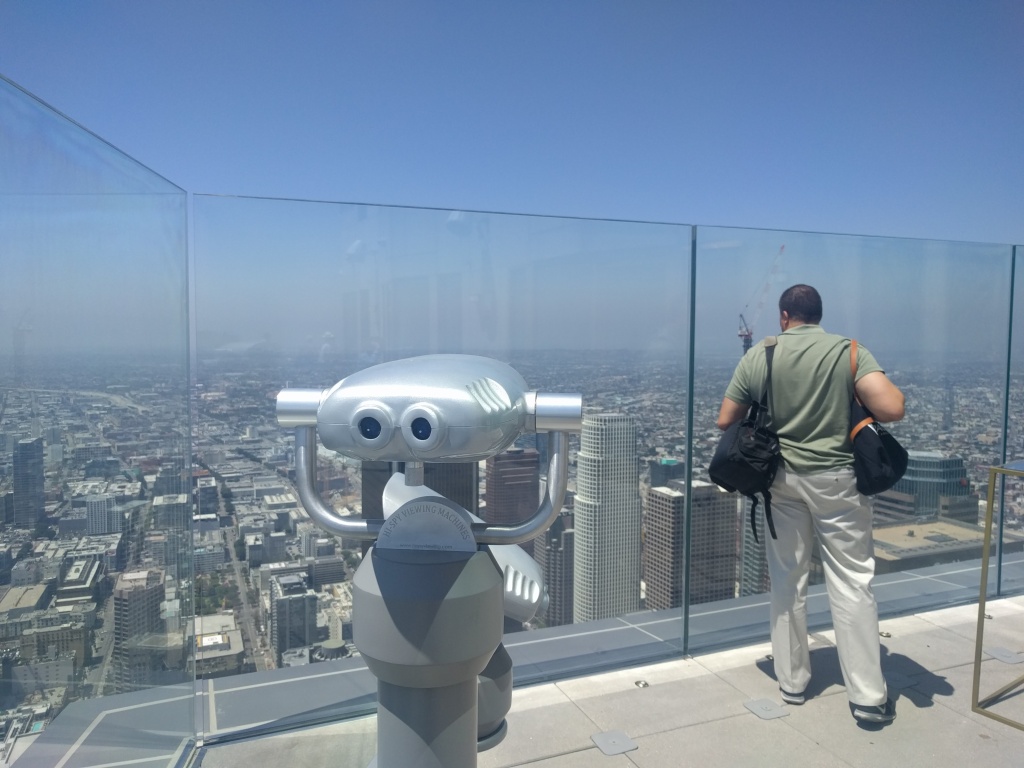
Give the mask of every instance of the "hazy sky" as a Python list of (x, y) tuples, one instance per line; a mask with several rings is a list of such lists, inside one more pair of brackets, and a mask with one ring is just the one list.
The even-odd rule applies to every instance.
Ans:
[(477, 0), (434, 2), (197, 2), (190, 0), (4, 0), (0, 5), (0, 73), (189, 191), (994, 242), (1024, 243), (1024, 4), (1017, 0), (863, 0), (603, 2), (599, 0), (500, 3)]
[[(253, 2), (1, 0), (0, 73), (181, 188), (196, 194), (191, 210), (195, 333), (201, 348), (268, 342), (286, 350), (330, 344), (349, 351), (469, 351), (557, 347), (683, 352), (688, 333), (690, 227), (698, 227), (696, 347), (701, 354), (738, 354), (738, 314), (743, 312), (758, 339), (774, 331), (778, 292), (797, 281), (816, 284), (825, 298), (825, 327), (851, 335), (893, 360), (959, 358), (1000, 361), (1005, 354), (1011, 250), (996, 243), (1024, 243), (1024, 8), (1020, 1), (598, 2)], [(6, 106), (0, 178), (20, 194), (0, 207), (0, 327), (31, 324), (33, 347), (174, 344), (184, 338), (185, 231), (182, 201), (127, 196), (175, 189), (37, 110)], [(425, 206), (430, 211), (258, 200), (253, 197)], [(75, 193), (82, 189), (100, 206), (83, 238)], [(477, 215), (474, 209), (608, 220)], [(886, 237), (820, 237), (817, 231)], [(628, 219), (671, 223), (638, 227)], [(58, 179), (62, 197), (46, 191)], [(14, 342), (3, 332), (0, 353)]]

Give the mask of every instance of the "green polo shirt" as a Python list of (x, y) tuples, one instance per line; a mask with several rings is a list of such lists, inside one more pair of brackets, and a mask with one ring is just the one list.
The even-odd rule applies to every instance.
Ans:
[[(800, 325), (779, 334), (773, 360), (771, 399), (769, 403), (770, 425), (779, 435), (783, 458), (788, 469), (800, 474), (819, 472), (853, 464), (852, 450), (848, 434), (850, 427), (850, 404), (853, 394), (853, 381), (850, 371), (850, 339), (827, 332), (818, 325)], [(725, 393), (725, 397), (746, 406), (761, 398), (767, 374), (764, 341), (752, 347), (741, 360)], [(882, 369), (868, 350), (858, 344), (857, 379)]]

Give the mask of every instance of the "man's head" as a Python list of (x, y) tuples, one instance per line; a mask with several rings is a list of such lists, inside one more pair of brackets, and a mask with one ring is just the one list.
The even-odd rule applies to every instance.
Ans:
[(795, 325), (808, 324), (819, 324), (822, 316), (822, 303), (820, 295), (814, 287), (803, 284), (797, 284), (784, 291), (779, 299), (780, 323), (783, 330)]

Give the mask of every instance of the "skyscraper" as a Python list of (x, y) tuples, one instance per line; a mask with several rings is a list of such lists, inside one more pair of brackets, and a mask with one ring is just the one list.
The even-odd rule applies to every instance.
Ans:
[(754, 522), (757, 534), (755, 538), (750, 522), (750, 501), (744, 497), (737, 494), (729, 494), (739, 506), (739, 560), (738, 597), (763, 594), (768, 592), (770, 585), (767, 567), (765, 543), (765, 536), (770, 535), (766, 522), (763, 505), (759, 503)]
[(667, 486), (670, 480), (681, 479), (685, 478), (686, 463), (678, 459), (669, 457), (662, 456), (648, 461), (648, 465), (650, 476), (649, 487), (653, 488)]
[[(488, 522), (503, 525), (511, 525), (526, 520), (538, 511), (540, 479), (538, 452), (534, 449), (512, 448), (486, 460), (486, 505), (479, 515)], [(531, 555), (534, 551), (534, 540), (520, 545)]]
[(685, 494), (682, 490), (661, 485), (648, 489), (646, 513), (644, 519), (643, 560), (643, 574), (646, 598), (645, 604), (648, 609), (659, 610), (679, 607), (683, 604), (685, 545)]
[(270, 642), (280, 664), (281, 654), (290, 649), (307, 647), (316, 641), (317, 595), (309, 586), (305, 577), (297, 574), (279, 575), (270, 578), (270, 598), (271, 604), (270, 627)]
[[(946, 456), (940, 452), (910, 450), (908, 454), (908, 464), (906, 472), (891, 490), (875, 496), (875, 508), (877, 512), (918, 517), (936, 517), (944, 510), (953, 510), (952, 516), (973, 523), (977, 521), (977, 497), (972, 494), (963, 459), (958, 456)], [(966, 505), (967, 514), (964, 513), (963, 497), (973, 497)]]
[[(737, 505), (737, 495), (724, 491), (714, 484), (693, 480), (690, 509), (691, 521), (690, 530), (691, 542), (687, 573), (690, 595), (690, 602), (694, 604), (734, 598), (737, 592), (738, 552), (738, 543), (744, 523)], [(686, 487), (682, 481), (671, 481), (669, 485), (675, 487)]]
[(666, 609), (680, 607), (683, 603), (683, 590), (688, 588), (691, 604), (734, 598), (736, 593), (739, 521), (736, 497), (709, 483), (694, 480), (692, 487), (690, 538), (690, 551), (688, 559), (685, 547), (685, 508), (686, 486), (684, 481), (670, 480), (667, 486), (650, 488), (644, 526), (644, 579), (646, 587), (646, 607), (650, 609)]
[[(477, 514), (478, 500), (478, 472), (476, 463), (424, 463), (424, 484), (428, 487), (455, 502), (473, 514)], [(379, 519), (383, 516), (382, 493), (394, 471), (404, 471), (404, 462), (395, 462), (396, 470), (392, 469), (393, 462), (377, 461), (364, 461), (361, 466), (362, 504), (362, 518), (367, 519)]]
[(533, 557), (541, 568), (549, 599), (547, 608), (541, 618), (546, 626), (558, 626), (572, 623), (574, 606), (573, 590), (574, 568), (574, 543), (573, 512), (564, 510), (548, 529), (534, 540)]
[(442, 495), (455, 502), (471, 513), (477, 514), (479, 497), (478, 480), (478, 465), (475, 461), (471, 463), (424, 463), (424, 484)]
[(86, 496), (86, 534), (91, 535), (99, 535), (111, 533), (121, 533), (125, 516), (115, 504), (115, 497), (111, 494), (105, 493)]
[(620, 615), (640, 609), (642, 503), (639, 494), (639, 469), (637, 453), (638, 428), (634, 418), (625, 414), (606, 413), (583, 416), (581, 447), (577, 457), (577, 485), (575, 502), (574, 619), (577, 623)]
[(115, 688), (118, 692), (128, 692), (154, 683), (154, 673), (159, 671), (163, 665), (163, 659), (160, 653), (153, 648), (159, 644), (147, 642), (153, 635), (160, 635), (166, 630), (160, 614), (160, 603), (165, 599), (164, 572), (158, 569), (151, 569), (123, 573), (119, 575), (113, 591), (114, 611), (114, 639), (111, 656)]
[(17, 528), (34, 529), (39, 521), (45, 516), (44, 495), (44, 462), (43, 439), (39, 437), (32, 439), (22, 439), (16, 444), (13, 459), (14, 524)]

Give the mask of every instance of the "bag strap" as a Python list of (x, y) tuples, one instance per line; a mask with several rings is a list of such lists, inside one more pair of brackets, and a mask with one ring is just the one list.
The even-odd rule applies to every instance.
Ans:
[(760, 402), (760, 406), (763, 411), (767, 413), (769, 412), (770, 393), (771, 389), (772, 367), (774, 352), (778, 341), (776, 336), (767, 336), (764, 341), (767, 369), (767, 373), (765, 385)]
[(851, 375), (854, 385), (853, 395), (854, 399), (860, 402), (855, 390), (856, 376), (856, 367), (858, 344), (856, 339), (851, 339), (850, 356), (850, 363)]
[[(856, 392), (856, 364), (858, 344), (854, 338), (851, 342), (850, 354), (851, 368), (851, 375), (853, 382), (853, 399), (857, 404), (863, 408), (863, 406)], [(874, 421), (873, 416), (865, 408), (866, 417), (862, 419), (856, 424), (851, 427), (850, 436), (851, 443), (860, 431)]]
[[(771, 492), (767, 490), (762, 493), (765, 503), (765, 515), (766, 521), (770, 534), (773, 539), (777, 539), (777, 535), (772, 516), (771, 509)], [(752, 501), (750, 512), (750, 519), (751, 527), (755, 542), (759, 542), (756, 526), (756, 510), (758, 503), (756, 495), (750, 497)]]
[[(764, 391), (761, 399), (759, 419), (770, 412), (768, 406), (770, 399), (773, 355), (778, 342), (776, 335), (765, 338), (764, 342), (767, 368), (767, 374)], [(777, 538), (776, 531), (771, 512), (771, 492), (766, 490), (762, 494), (764, 499), (766, 523), (773, 539)], [(751, 495), (750, 519), (751, 527), (756, 543), (758, 539), (756, 525), (756, 512), (758, 501), (756, 495)]]

